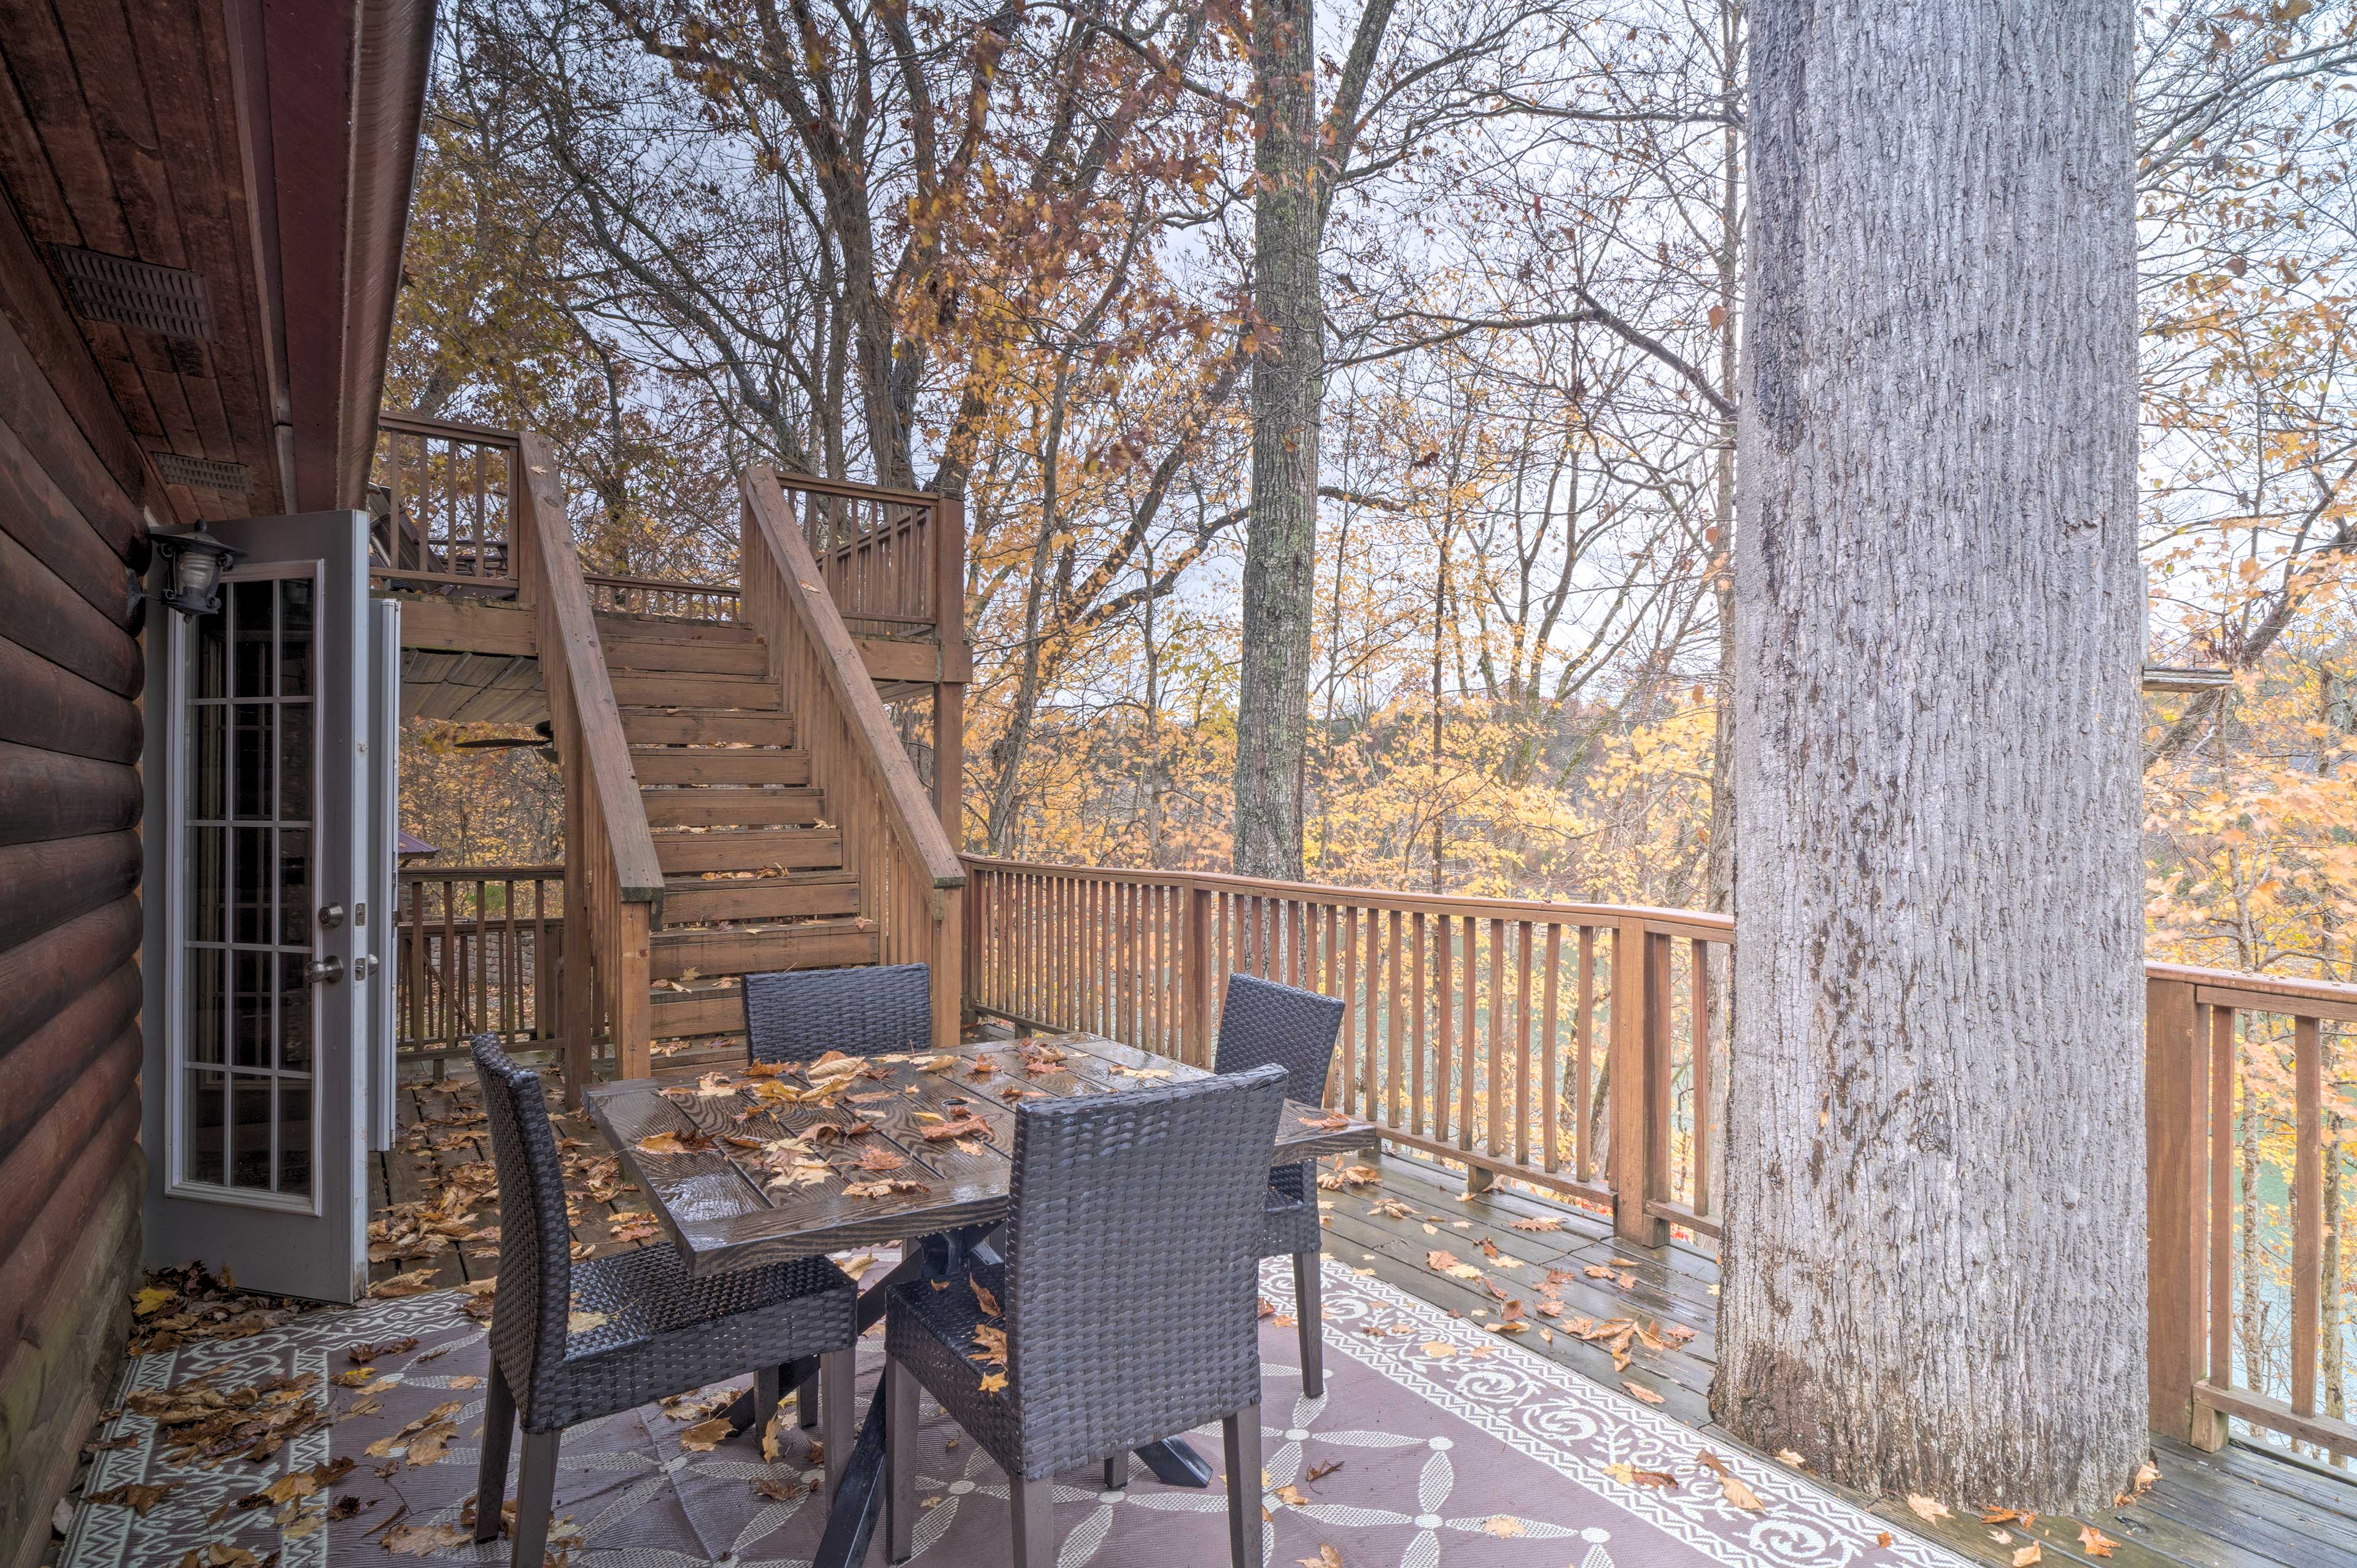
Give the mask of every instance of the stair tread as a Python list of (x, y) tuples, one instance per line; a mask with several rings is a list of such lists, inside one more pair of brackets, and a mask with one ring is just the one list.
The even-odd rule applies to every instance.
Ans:
[(724, 874), (707, 877), (693, 875), (666, 877), (664, 885), (667, 892), (709, 891), (716, 888), (750, 887), (772, 884), (783, 886), (857, 882), (857, 873), (844, 868), (817, 868), (795, 871), (784, 876), (771, 877), (731, 876)]

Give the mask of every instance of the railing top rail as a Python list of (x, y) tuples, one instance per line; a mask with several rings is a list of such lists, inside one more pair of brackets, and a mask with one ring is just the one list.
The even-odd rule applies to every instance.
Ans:
[(821, 575), (800, 528), (792, 522), (777, 473), (765, 466), (748, 467), (741, 481), (746, 500), (776, 560), (784, 588), (822, 657), (819, 662), (834, 698), (881, 777), (885, 809), (894, 832), (936, 888), (963, 886), (966, 879), (963, 862), (935, 813), (831, 595), (821, 585)]
[(564, 646), (552, 650), (544, 634), (540, 645), (544, 679), (572, 682), (582, 754), (588, 767), (584, 787), (597, 798), (621, 897), (625, 902), (652, 904), (659, 917), (664, 880), (630, 762), (630, 750), (607, 672), (586, 584), (579, 570), (558, 489), (555, 457), (541, 436), (526, 435), (521, 456), (526, 526), (537, 530), (533, 548), (539, 554), (546, 609)]
[(742, 591), (737, 585), (651, 578), (623, 575), (584, 572), (583, 580), (593, 584), (673, 592), (738, 596)]
[(856, 481), (834, 479), (794, 470), (779, 467), (772, 470), (781, 489), (831, 495), (855, 499), (878, 499), (930, 506), (942, 499), (935, 492), (899, 489)]
[[(2147, 979), (2181, 982), (2259, 996), (2279, 998), (2290, 1004), (2310, 1002), (2342, 1009), (2357, 1008), (2357, 984), (2278, 975), (2159, 962), (2147, 962)], [(2300, 1008), (2288, 1004), (2278, 1011), (2297, 1015)]]
[(458, 880), (554, 879), (563, 877), (565, 867), (561, 865), (479, 865), (412, 866), (397, 868), (398, 879), (414, 881)]
[(381, 411), (376, 421), (380, 428), (414, 435), (452, 436), (513, 448), (520, 445), (520, 432), (395, 411)]
[(1612, 926), (1632, 918), (1652, 926), (1674, 928), (1673, 935), (1698, 935), (1716, 941), (1732, 939), (1733, 918), (1718, 913), (1630, 905), (1594, 904), (1496, 898), (1253, 878), (1229, 874), (1151, 871), (1070, 865), (968, 855), (963, 858), (980, 867), (1026, 873), (1155, 883), (1166, 886), (1189, 885), (1307, 902), (1357, 905), (1383, 909), (1418, 910), (1575, 926)]

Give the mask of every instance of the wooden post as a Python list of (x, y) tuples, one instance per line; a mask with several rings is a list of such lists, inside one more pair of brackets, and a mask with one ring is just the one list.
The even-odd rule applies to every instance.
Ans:
[(1615, 1238), (1632, 1243), (1654, 1247), (1666, 1240), (1666, 1223), (1647, 1212), (1648, 1200), (1667, 1197), (1669, 1010), (1666, 996), (1669, 939), (1652, 937), (1640, 918), (1624, 918), (1616, 929), (1613, 953), (1609, 1167), (1614, 1197)]
[(967, 899), (965, 887), (932, 888), (929, 899), (932, 918), (939, 922), (930, 980), (931, 993), (932, 1047), (935, 1051), (954, 1051), (960, 1041), (963, 1021), (964, 927)]
[(1210, 1006), (1211, 980), (1211, 891), (1189, 880), (1180, 885), (1185, 906), (1182, 964), (1185, 1049), (1189, 1059), (1197, 1066), (1209, 1066), (1211, 1059)]
[(2199, 1425), (2192, 1387), (2201, 1375), (2206, 1332), (2203, 1295), (2206, 1180), (2202, 1146), (2207, 1135), (2207, 1035), (2192, 982), (2148, 978), (2146, 1006), (2146, 1122), (2148, 1381), (2151, 1427), (2172, 1436), (2191, 1437)]

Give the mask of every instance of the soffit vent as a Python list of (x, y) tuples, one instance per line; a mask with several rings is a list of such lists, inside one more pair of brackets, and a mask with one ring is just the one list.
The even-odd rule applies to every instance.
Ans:
[(150, 451), (149, 456), (166, 483), (241, 496), (251, 493), (251, 470), (245, 464), (191, 456), (167, 451)]
[(214, 336), (208, 286), (200, 274), (72, 247), (56, 246), (54, 250), (72, 307), (82, 317), (185, 340), (210, 341)]

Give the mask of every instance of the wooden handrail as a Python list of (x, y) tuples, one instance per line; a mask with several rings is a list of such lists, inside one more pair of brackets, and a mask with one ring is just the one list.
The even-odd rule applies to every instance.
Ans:
[(400, 411), (381, 411), (376, 421), (380, 428), (423, 435), (453, 436), (481, 444), (516, 446), (520, 439), (519, 432)]
[(566, 798), (565, 908), (573, 921), (574, 953), (589, 961), (568, 964), (565, 979), (565, 1028), (567, 1093), (576, 1103), (588, 1077), (593, 1046), (601, 1019), (623, 1077), (645, 1076), (651, 1062), (651, 931), (660, 925), (663, 881), (562, 498), (556, 458), (543, 437), (525, 432), (520, 438), (520, 565), (524, 597), (536, 608), (539, 659)]
[(756, 467), (743, 475), (742, 615), (765, 639), (786, 710), (793, 715), (798, 745), (809, 757), (810, 776), (837, 820), (845, 866), (858, 877), (861, 918), (877, 932), (879, 955), (885, 962), (923, 962), (931, 966), (935, 1045), (945, 1049), (958, 1038), (961, 1012), (964, 869), (896, 731), (772, 471)]
[(816, 564), (800, 529), (792, 523), (776, 474), (757, 467), (745, 474), (744, 487), (750, 515), (780, 570), (780, 586), (822, 655), (817, 667), (829, 693), (864, 743), (863, 757), (873, 768), (895, 839), (920, 865), (934, 888), (961, 887), (966, 879), (961, 859), (949, 842), (839, 612), (818, 581)]

